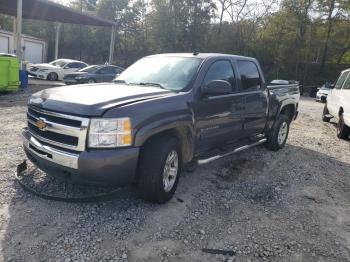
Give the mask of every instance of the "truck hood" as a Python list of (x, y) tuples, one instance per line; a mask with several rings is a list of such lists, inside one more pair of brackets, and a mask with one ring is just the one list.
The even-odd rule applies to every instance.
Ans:
[(156, 87), (129, 85), (110, 83), (105, 83), (103, 84), (90, 84), (66, 86), (48, 89), (41, 91), (32, 95), (29, 101), (29, 105), (35, 106), (47, 110), (70, 114), (71, 115), (87, 116), (91, 117), (98, 116), (102, 116), (105, 111), (111, 108), (160, 97), (172, 95), (176, 93)]

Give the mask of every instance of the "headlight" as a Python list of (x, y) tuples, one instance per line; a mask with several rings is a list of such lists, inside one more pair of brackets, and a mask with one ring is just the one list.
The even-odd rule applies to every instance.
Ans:
[(91, 119), (90, 127), (89, 129), (88, 146), (91, 148), (102, 148), (123, 147), (132, 145), (132, 129), (131, 122), (130, 118), (120, 118), (116, 119)]

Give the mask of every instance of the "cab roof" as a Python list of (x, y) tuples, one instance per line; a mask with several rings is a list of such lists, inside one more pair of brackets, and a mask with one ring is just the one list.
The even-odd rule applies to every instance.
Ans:
[(168, 56), (173, 57), (186, 57), (199, 58), (204, 60), (205, 59), (217, 57), (231, 57), (236, 59), (240, 59), (255, 60), (255, 58), (242, 56), (229, 54), (213, 53), (196, 53), (198, 54), (190, 53), (163, 53), (165, 54), (161, 54), (151, 55), (147, 57), (160, 57), (164, 56), (164, 57)]

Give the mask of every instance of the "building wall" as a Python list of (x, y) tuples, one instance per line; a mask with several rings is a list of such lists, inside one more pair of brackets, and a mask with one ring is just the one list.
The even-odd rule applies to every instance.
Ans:
[[(43, 40), (25, 35), (22, 35), (22, 40), (23, 56), (25, 60), (31, 63), (42, 63), (47, 61), (47, 43)], [(7, 53), (14, 54), (16, 46), (13, 33), (1, 30), (0, 31), (0, 53)]]

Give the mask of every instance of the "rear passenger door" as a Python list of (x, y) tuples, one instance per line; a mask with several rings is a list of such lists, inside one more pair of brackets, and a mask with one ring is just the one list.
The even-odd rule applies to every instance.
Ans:
[(243, 123), (243, 132), (245, 137), (253, 136), (262, 133), (265, 127), (267, 121), (268, 111), (268, 92), (262, 78), (257, 65), (254, 61), (246, 60), (237, 60), (237, 66), (239, 74), (240, 84), (240, 93), (242, 94), (244, 101), (244, 110), (242, 111)]
[(199, 99), (194, 106), (194, 113), (196, 120), (196, 132), (199, 139), (199, 149), (202, 150), (218, 146), (221, 144), (238, 139), (242, 129), (241, 111), (243, 107), (242, 99), (237, 93), (238, 89), (236, 79), (231, 62), (230, 60), (223, 59), (221, 60), (217, 60), (210, 65), (206, 73), (202, 82), (202, 87), (214, 80), (224, 80), (230, 82), (232, 89), (232, 93), (221, 95), (207, 95), (201, 94)]

